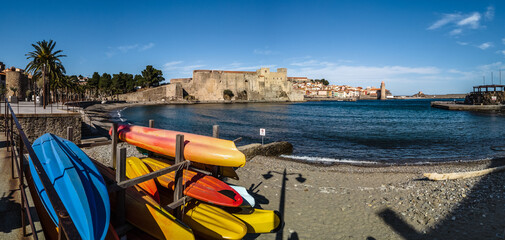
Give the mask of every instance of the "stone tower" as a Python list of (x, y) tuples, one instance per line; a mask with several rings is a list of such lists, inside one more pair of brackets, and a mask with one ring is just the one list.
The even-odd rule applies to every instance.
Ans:
[(381, 82), (380, 93), (380, 100), (386, 100), (386, 90), (384, 81)]
[[(7, 96), (12, 96), (14, 95), (21, 99), (25, 98), (25, 94), (27, 89), (28, 89), (28, 77), (24, 72), (22, 69), (17, 69), (19, 68), (12, 67), (12, 68), (5, 71), (6, 75), (6, 80)], [(16, 93), (14, 93), (11, 89), (11, 87), (16, 89)]]

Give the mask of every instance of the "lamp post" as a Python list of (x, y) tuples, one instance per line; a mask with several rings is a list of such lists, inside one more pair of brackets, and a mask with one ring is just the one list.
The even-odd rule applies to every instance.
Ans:
[[(286, 177), (290, 175), (295, 175), (297, 174), (296, 180), (300, 183), (302, 183), (306, 181), (306, 179), (302, 177), (302, 174), (298, 173), (291, 173), (287, 174), (286, 168), (282, 173), (281, 172), (273, 171), (269, 171), (265, 174), (262, 175), (265, 180), (270, 179), (274, 175), (271, 173), (282, 174), (282, 183), (280, 197), (279, 207), (279, 211), (281, 219), (284, 219), (285, 201), (285, 197), (286, 183), (289, 179)], [(283, 229), (279, 229), (279, 230), (276, 235), (276, 240), (282, 240), (283, 238)]]

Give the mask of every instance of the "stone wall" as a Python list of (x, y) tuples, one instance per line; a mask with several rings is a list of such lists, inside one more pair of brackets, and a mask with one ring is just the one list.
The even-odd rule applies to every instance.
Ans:
[(81, 131), (82, 119), (80, 113), (66, 113), (58, 114), (55, 113), (51, 114), (15, 114), (29, 140), (33, 143), (34, 140), (46, 133), (51, 133), (64, 138), (67, 138), (67, 127), (73, 127), (73, 137), (72, 142), (79, 143), (81, 139)]
[(183, 96), (183, 90), (180, 84), (170, 84), (152, 88), (148, 89), (140, 90), (136, 92), (118, 95), (118, 100), (133, 102), (159, 101), (165, 100), (166, 101), (182, 100)]
[(299, 92), (293, 89), (292, 82), (288, 81), (287, 72), (287, 68), (280, 68), (275, 72), (270, 72), (270, 68), (262, 68), (256, 71), (230, 71), (208, 70), (193, 70), (193, 78), (177, 79), (171, 79), (171, 83), (179, 83), (188, 94), (193, 96), (200, 101), (225, 101), (223, 94), (224, 90), (231, 90), (235, 97), (231, 100), (264, 101), (303, 101), (303, 91)]

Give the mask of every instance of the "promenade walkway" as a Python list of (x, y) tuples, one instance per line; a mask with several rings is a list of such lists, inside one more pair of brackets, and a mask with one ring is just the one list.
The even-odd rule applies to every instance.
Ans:
[[(11, 165), (10, 154), (7, 150), (7, 143), (6, 138), (3, 132), (0, 132), (0, 209), (0, 239), (5, 240), (23, 239), (21, 223), (21, 196), (17, 174), (15, 179), (11, 179)], [(40, 222), (39, 221), (28, 189), (26, 186), (26, 191), (29, 201), (30, 208), (33, 213), (32, 215), (37, 231), (38, 239), (45, 239)], [(27, 225), (27, 233), (32, 233), (29, 225)], [(30, 234), (26, 239), (32, 239)], [(28, 224), (28, 220), (25, 221)]]
[[(60, 103), (58, 104), (53, 104), (47, 105), (45, 109), (41, 106), (39, 105), (35, 106), (33, 102), (21, 102), (17, 103), (10, 103), (11, 106), (15, 114), (42, 114), (63, 113), (67, 113), (72, 111), (74, 109), (71, 107), (69, 107)], [(0, 103), (1, 111), (2, 114), (4, 111), (5, 103)]]

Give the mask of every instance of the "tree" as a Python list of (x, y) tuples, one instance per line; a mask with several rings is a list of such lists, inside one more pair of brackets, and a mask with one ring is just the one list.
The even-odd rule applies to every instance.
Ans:
[(229, 89), (227, 89), (223, 91), (223, 98), (226, 100), (230, 100), (234, 97), (234, 93)]
[(134, 78), (135, 86), (135, 87), (138, 86), (143, 86), (144, 80), (142, 76), (138, 74), (136, 74)]
[(326, 86), (329, 85), (329, 81), (327, 81), (327, 80), (323, 78), (324, 79), (317, 79), (313, 80), (313, 82), (317, 82), (321, 83)]
[(112, 91), (111, 90), (111, 83), (112, 85), (111, 75), (104, 72), (100, 78), (99, 83), (99, 88), (101, 92), (107, 95), (110, 95)]
[(142, 71), (142, 74), (143, 82), (142, 86), (149, 87), (154, 86), (158, 86), (161, 81), (166, 80), (161, 76), (163, 75), (161, 70), (159, 70), (155, 69), (152, 65), (147, 65), (145, 70)]
[(97, 96), (98, 92), (99, 83), (100, 79), (100, 76), (98, 72), (94, 72), (91, 78), (88, 79), (87, 85), (92, 92), (93, 92), (95, 97)]
[(54, 50), (56, 44), (53, 40), (49, 40), (49, 42), (45, 40), (36, 43), (37, 44), (32, 44), (35, 50), (26, 54), (27, 58), (31, 60), (26, 67), (26, 71), (32, 73), (32, 75), (38, 78), (42, 76), (47, 78), (44, 84), (44, 109), (47, 102), (48, 96), (48, 82), (57, 81), (65, 78), (65, 69), (61, 62), (60, 58), (67, 56), (62, 54), (62, 50)]

